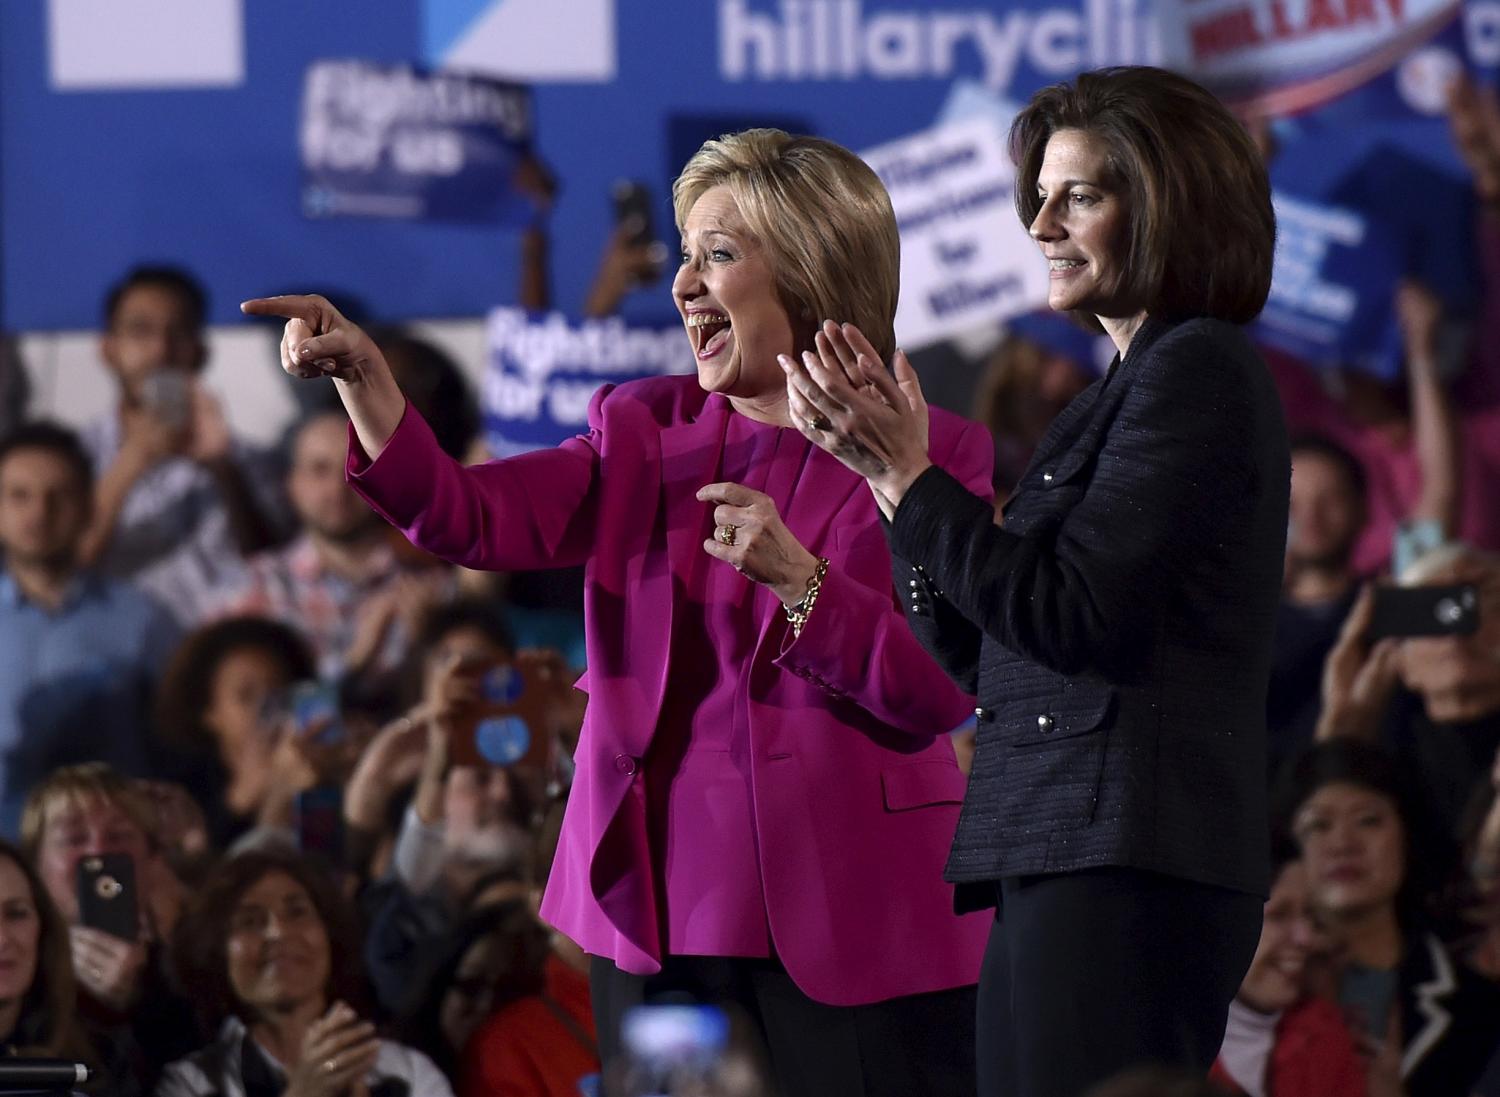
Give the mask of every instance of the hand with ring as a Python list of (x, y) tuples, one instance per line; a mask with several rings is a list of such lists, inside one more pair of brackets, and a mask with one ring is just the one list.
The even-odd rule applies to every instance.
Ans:
[(750, 580), (769, 587), (785, 605), (793, 605), (804, 597), (808, 580), (816, 570), (817, 558), (797, 541), (786, 526), (769, 496), (735, 483), (714, 483), (697, 491), (699, 501), (715, 504), (713, 518), (715, 525), (713, 537), (703, 542), (706, 553), (733, 566)]
[(928, 454), (928, 409), (915, 372), (904, 353), (897, 350), (893, 365), (894, 377), (886, 371), (869, 341), (854, 325), (826, 322), (815, 337), (816, 352), (804, 352), (800, 361), (783, 354), (778, 359), (787, 377), (788, 402), (792, 417), (803, 435), (867, 480), (889, 515), (912, 482), (931, 464)]
[(344, 1097), (359, 1085), (374, 1065), (379, 1053), (379, 1044), (373, 1025), (361, 1019), (352, 1008), (340, 1001), (310, 1024), (303, 1037), (299, 1059), (289, 1070), (285, 1097)]

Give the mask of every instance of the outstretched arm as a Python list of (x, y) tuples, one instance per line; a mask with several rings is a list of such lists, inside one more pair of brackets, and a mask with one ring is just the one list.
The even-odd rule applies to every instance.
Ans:
[(332, 304), (319, 295), (291, 295), (243, 301), (240, 309), (248, 315), (273, 316), (287, 318), (280, 347), (282, 367), (292, 376), (306, 379), (332, 377), (363, 449), (372, 461), (381, 453), (402, 419), (407, 402), (378, 348), (363, 330), (342, 316)]

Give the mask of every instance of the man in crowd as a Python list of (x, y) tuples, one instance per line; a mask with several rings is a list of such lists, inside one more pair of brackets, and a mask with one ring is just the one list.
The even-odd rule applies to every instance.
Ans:
[(245, 584), (228, 597), (225, 611), (270, 616), (295, 628), (312, 642), (322, 679), (394, 667), (405, 648), (408, 623), (436, 598), (453, 587), (447, 568), (419, 572), (401, 565), (384, 522), (346, 485), (347, 417), (340, 412), (316, 412), (303, 421), (291, 437), (291, 464), (285, 488), (303, 532), (286, 548), (261, 554), (249, 562)]
[(273, 480), (266, 460), (233, 440), (221, 409), (197, 380), (208, 356), (203, 331), (206, 308), (204, 293), (190, 274), (168, 267), (140, 267), (132, 271), (107, 295), (101, 356), (120, 387), (118, 409), (91, 425), (83, 438), (99, 473), (94, 520), (84, 547), (84, 557), (114, 577), (130, 579), (152, 594), (184, 625), (196, 624), (212, 606), (217, 591), (238, 572), (243, 557), (272, 543)]
[(0, 441), (0, 544), (5, 560), (0, 579), (0, 730), (0, 831), (14, 836), (26, 790), (59, 764), (87, 759), (107, 760), (128, 771), (143, 771), (148, 754), (149, 693), (178, 636), (169, 616), (146, 596), (127, 585), (104, 579), (80, 567), (80, 548), (92, 515), (92, 473), (89, 459), (74, 434), (56, 425), (37, 423), (20, 427)]
[(1359, 460), (1342, 446), (1320, 435), (1306, 435), (1293, 442), (1290, 515), (1282, 600), (1278, 610), (1273, 669), (1268, 700), (1268, 748), (1272, 774), (1284, 759), (1312, 741), (1320, 706), (1320, 678), (1324, 660), (1335, 643), (1358, 588), (1353, 556), (1366, 521), (1366, 478)]

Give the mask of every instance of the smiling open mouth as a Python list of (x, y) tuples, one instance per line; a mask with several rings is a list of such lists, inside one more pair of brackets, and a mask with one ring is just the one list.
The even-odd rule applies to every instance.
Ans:
[(687, 318), (686, 323), (694, 342), (695, 352), (698, 359), (703, 360), (711, 359), (721, 351), (727, 342), (731, 326), (729, 318), (721, 313), (699, 312), (690, 314)]

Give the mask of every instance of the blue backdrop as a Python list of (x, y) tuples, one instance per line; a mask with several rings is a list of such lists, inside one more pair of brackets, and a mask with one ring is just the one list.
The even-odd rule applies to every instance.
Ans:
[[(361, 57), (385, 62), (422, 60), (424, 41), (440, 40), (495, 0), (384, 0), (377, 4), (310, 4), (279, 0), (244, 0), (245, 82), (233, 88), (54, 91), (49, 82), (46, 0), (7, 0), (0, 13), (0, 323), (11, 330), (93, 327), (105, 287), (131, 264), (150, 259), (183, 263), (199, 273), (211, 288), (213, 320), (228, 320), (243, 296), (308, 288), (358, 296), (374, 317), (474, 315), (515, 295), (517, 239), (501, 227), (348, 219), (306, 221), (299, 208), (298, 109), (305, 67), (323, 57)], [(867, 147), (930, 125), (956, 77), (987, 79), (996, 92), (1015, 96), (1104, 59), (1130, 60), (1134, 0), (968, 4), (935, 13), (921, 0), (705, 0), (667, 5), (657, 0), (614, 0), (616, 78), (610, 83), (537, 83), (535, 97), (539, 148), (563, 185), (552, 221), (555, 305), (574, 310), (583, 297), (612, 219), (608, 186), (622, 176), (651, 184), (661, 236), (673, 242), (667, 192), (672, 170), (706, 132), (766, 119), (804, 125), (855, 148)], [(854, 25), (864, 37), (858, 78), (784, 79), (787, 68), (821, 50), (837, 63), (851, 63), (847, 42), (789, 43), (784, 29), (819, 5), (832, 34)], [(665, 286), (635, 294), (626, 313), (659, 314), (667, 310)]]

